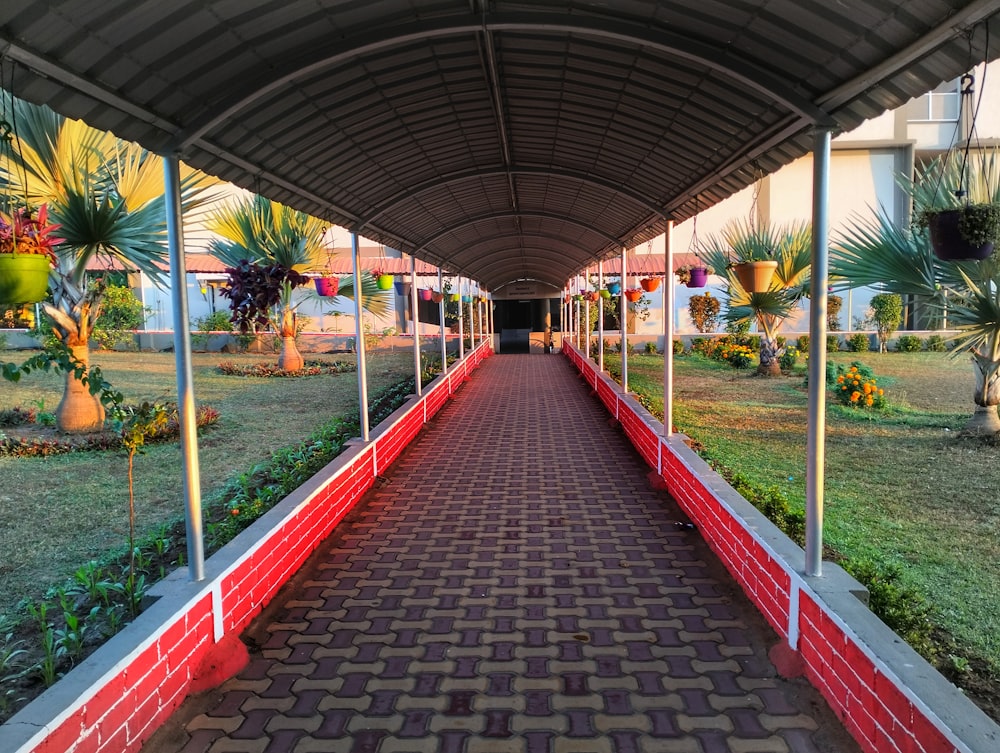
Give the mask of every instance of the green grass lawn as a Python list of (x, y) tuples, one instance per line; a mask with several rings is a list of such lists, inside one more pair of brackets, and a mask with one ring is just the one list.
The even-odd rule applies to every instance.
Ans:
[[(846, 363), (858, 360), (873, 368), (891, 404), (887, 413), (872, 415), (828, 403), (824, 524), (826, 542), (849, 559), (871, 559), (901, 566), (904, 581), (925, 594), (934, 609), (936, 623), (954, 637), (962, 651), (988, 659), (995, 674), (1000, 671), (1000, 447), (957, 436), (972, 411), (973, 369), (966, 358), (953, 359), (942, 353), (833, 353), (829, 360)], [(794, 375), (767, 379), (698, 357), (683, 356), (675, 359), (675, 427), (704, 445), (703, 456), (766, 487), (777, 486), (787, 495), (794, 509), (804, 509), (805, 491), (807, 398), (802, 368)], [(629, 360), (630, 389), (648, 395), (662, 417), (663, 357), (638, 355)]]
[[(127, 549), (128, 521), (127, 459), (124, 451), (71, 453), (44, 458), (0, 458), (0, 615), (11, 611), (23, 597), (37, 598), (89, 559), (102, 559), (109, 551)], [(289, 378), (250, 378), (226, 376), (217, 371), (219, 362), (275, 362), (276, 355), (193, 354), (194, 391), (197, 404), (215, 407), (221, 414), (219, 423), (203, 431), (198, 443), (202, 499), (208, 503), (229, 477), (249, 469), (278, 449), (298, 443), (335, 416), (358, 416), (357, 373)], [(151, 445), (135, 461), (136, 510), (140, 537), (184, 516), (180, 450), (177, 441)], [(177, 400), (174, 354), (94, 352), (92, 360), (116, 388), (123, 391), (128, 404), (148, 400)], [(61, 378), (51, 374), (32, 373), (16, 384), (0, 381), (0, 408), (44, 406), (44, 410), (55, 410), (61, 395)], [(394, 353), (377, 351), (369, 356), (369, 394), (413, 374), (412, 351), (397, 349)], [(307, 356), (312, 360), (354, 359), (350, 354), (334, 356)], [(20, 361), (22, 353), (3, 352), (0, 360)]]

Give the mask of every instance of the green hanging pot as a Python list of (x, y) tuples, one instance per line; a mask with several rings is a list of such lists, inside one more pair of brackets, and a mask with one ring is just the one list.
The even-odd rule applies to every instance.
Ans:
[(0, 254), (0, 304), (22, 304), (39, 302), (45, 298), (48, 290), (50, 263), (48, 256), (41, 254)]

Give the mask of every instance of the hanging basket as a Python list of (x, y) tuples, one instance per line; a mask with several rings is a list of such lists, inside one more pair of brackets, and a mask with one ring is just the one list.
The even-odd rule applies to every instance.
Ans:
[(461, 295), (457, 293), (451, 293), (449, 296), (450, 301), (453, 302), (459, 302), (461, 299)]
[(694, 267), (690, 270), (689, 279), (686, 284), (687, 287), (692, 288), (700, 288), (706, 286), (708, 277), (708, 270), (703, 267)]
[(932, 215), (928, 219), (928, 227), (932, 248), (938, 258), (948, 261), (975, 260), (982, 260), (988, 258), (994, 249), (994, 244), (989, 242), (979, 246), (973, 246), (965, 239), (959, 229), (960, 217), (960, 210), (948, 210)]
[(467, 304), (472, 302), (472, 296), (470, 295), (463, 295), (462, 298), (462, 302)]
[(424, 301), (428, 301), (432, 300), (433, 290), (424, 288), (425, 289), (418, 289), (420, 300)]
[(43, 254), (6, 254), (0, 254), (0, 304), (22, 304), (42, 301), (47, 296), (50, 264), (49, 257)]
[(760, 293), (769, 290), (774, 273), (779, 262), (772, 260), (746, 262), (734, 265), (733, 271), (742, 288), (749, 293)]
[(642, 297), (643, 289), (627, 289), (624, 294), (628, 302), (635, 303), (639, 301)]
[(336, 277), (321, 277), (314, 280), (318, 295), (325, 297), (337, 297), (339, 290), (339, 279)]
[(393, 276), (386, 274), (379, 274), (376, 279), (377, 285), (380, 290), (390, 290), (393, 286)]
[(640, 279), (640, 284), (643, 290), (647, 292), (652, 292), (658, 289), (660, 282), (660, 277), (647, 277)]
[(394, 283), (395, 291), (397, 295), (405, 295), (406, 291), (406, 283), (403, 281), (395, 281)]
[(611, 292), (606, 288), (599, 291), (600, 295), (601, 298), (606, 299), (610, 299), (612, 296)]
[(440, 303), (444, 300), (445, 294), (442, 292), (436, 291), (432, 291), (431, 296), (431, 300), (435, 303)]
[(618, 282), (612, 282), (607, 284), (607, 289), (612, 296), (616, 296), (620, 294), (621, 290), (621, 284)]

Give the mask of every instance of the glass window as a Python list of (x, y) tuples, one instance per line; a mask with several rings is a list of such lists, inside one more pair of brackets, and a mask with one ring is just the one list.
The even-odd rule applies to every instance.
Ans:
[(959, 80), (956, 79), (942, 84), (932, 91), (909, 102), (907, 106), (907, 120), (911, 122), (938, 121), (958, 121), (960, 112), (960, 103)]

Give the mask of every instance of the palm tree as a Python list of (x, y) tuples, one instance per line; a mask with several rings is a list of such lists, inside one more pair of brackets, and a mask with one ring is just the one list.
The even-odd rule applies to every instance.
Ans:
[[(107, 269), (116, 261), (126, 270), (144, 272), (156, 285), (163, 285), (167, 266), (165, 197), (162, 160), (153, 153), (75, 120), (69, 120), (47, 108), (4, 95), (16, 131), (10, 149), (0, 161), (0, 188), (6, 195), (19, 197), (29, 208), (47, 204), (50, 217), (59, 224), (58, 266), (49, 279), (52, 301), (42, 306), (52, 323), (54, 333), (85, 371), (89, 364), (89, 339), (101, 309), (104, 285), (87, 277), (88, 265), (95, 259), (102, 259)], [(67, 373), (64, 394), (56, 413), (58, 427), (64, 432), (83, 432), (101, 429), (104, 417), (103, 405), (72, 372)], [(217, 181), (182, 165), (181, 176), (182, 209), (187, 212), (214, 198), (210, 189)]]
[[(248, 265), (266, 265), (266, 269), (257, 271), (257, 278), (276, 288), (273, 297), (266, 298), (268, 305), (273, 301), (276, 310), (269, 320), (282, 342), (278, 365), (281, 370), (292, 371), (303, 368), (304, 360), (296, 345), (296, 309), (303, 302), (293, 303), (292, 290), (308, 280), (300, 272), (320, 269), (329, 255), (323, 239), (328, 225), (316, 218), (257, 195), (224, 205), (208, 218), (208, 229), (222, 237), (213, 239), (208, 246), (213, 255), (231, 268), (230, 284), (224, 292), (234, 299), (234, 277), (240, 269), (249, 269)], [(378, 316), (388, 310), (388, 294), (378, 288), (370, 274), (362, 277), (362, 300), (365, 309)], [(340, 280), (339, 294), (350, 299), (354, 297), (353, 279)], [(241, 301), (233, 299), (231, 306), (237, 319)], [(242, 326), (248, 328), (253, 323), (243, 317)]]
[(995, 253), (984, 261), (943, 262), (934, 255), (926, 232), (915, 232), (895, 224), (881, 209), (873, 219), (859, 219), (838, 237), (831, 249), (830, 275), (841, 279), (846, 287), (879, 286), (888, 292), (921, 297), (938, 310), (947, 312), (948, 322), (960, 331), (952, 355), (970, 354), (975, 376), (975, 385), (972, 396), (976, 407), (964, 430), (968, 433), (993, 437), (1000, 434), (1000, 322), (1000, 259)]
[[(761, 334), (760, 363), (758, 373), (769, 376), (780, 375), (780, 357), (783, 351), (777, 340), (779, 327), (808, 291), (811, 262), (811, 229), (807, 223), (796, 223), (780, 226), (767, 225), (756, 227), (747, 222), (736, 220), (728, 223), (719, 234), (710, 236), (698, 249), (698, 255), (713, 272), (728, 279), (728, 300), (725, 318), (733, 322), (755, 321)], [(765, 292), (746, 292), (731, 268), (735, 253), (752, 257), (773, 259), (778, 262), (770, 288)]]

